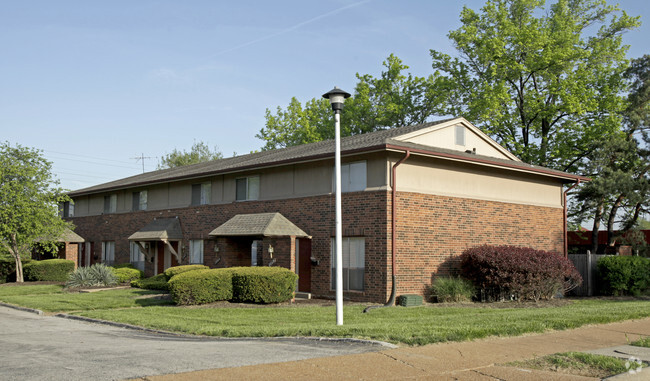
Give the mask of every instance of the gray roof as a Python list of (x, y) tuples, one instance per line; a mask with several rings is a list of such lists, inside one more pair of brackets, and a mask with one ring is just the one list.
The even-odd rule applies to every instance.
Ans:
[(309, 237), (309, 235), (295, 225), (280, 213), (259, 213), (257, 214), (240, 214), (236, 215), (226, 222), (209, 233), (209, 236), (217, 237), (218, 236), (224, 237), (245, 236), (274, 236), (279, 237), (284, 236)]
[[(311, 160), (326, 158), (334, 155), (335, 149), (335, 140), (327, 140), (319, 142), (266, 151), (179, 167), (149, 172), (82, 189), (70, 192), (72, 197), (127, 188), (187, 179), (206, 177), (218, 174), (235, 172)], [(420, 149), (432, 153), (440, 153), (442, 157), (452, 155), (468, 161), (481, 162), (488, 161), (498, 166), (517, 168), (528, 171), (537, 172), (565, 179), (576, 180), (579, 176), (518, 162), (487, 157), (455, 151), (435, 147), (423, 146), (393, 139), (399, 136), (453, 120), (458, 118), (451, 118), (443, 120), (416, 125), (394, 128), (363, 134), (345, 137), (341, 139), (341, 150), (343, 155), (379, 150), (386, 150), (388, 146)]]
[(179, 219), (177, 218), (160, 218), (154, 220), (127, 238), (130, 240), (135, 241), (147, 241), (170, 240), (181, 240), (183, 237)]
[(75, 232), (68, 228), (66, 228), (59, 238), (58, 237), (57, 242), (81, 243), (85, 242), (85, 240)]

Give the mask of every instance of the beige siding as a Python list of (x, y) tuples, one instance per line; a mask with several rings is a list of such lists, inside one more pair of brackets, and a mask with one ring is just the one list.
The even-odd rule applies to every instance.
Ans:
[(89, 200), (87, 196), (83, 196), (85, 197), (80, 197), (75, 199), (74, 202), (74, 215), (75, 217), (80, 216), (85, 216), (89, 215)]
[(294, 166), (294, 186), (293, 195), (297, 197), (313, 195), (329, 194), (332, 190), (333, 162), (317, 162), (298, 165)]
[[(162, 208), (175, 208), (186, 207), (191, 204), (191, 191), (192, 183), (186, 182), (180, 182), (176, 183), (170, 183), (168, 187), (167, 198), (167, 202), (165, 206), (162, 206)], [(150, 209), (156, 208), (152, 205)]]
[(88, 215), (99, 215), (103, 213), (104, 201), (104, 195), (94, 195), (89, 197), (89, 204)]
[(558, 181), (538, 176), (486, 167), (481, 167), (462, 163), (418, 158), (411, 158), (398, 168), (398, 190), (405, 191), (465, 198), (507, 202), (522, 204), (555, 207), (562, 208), (562, 184)]
[(147, 210), (155, 210), (164, 209), (169, 207), (169, 185), (164, 183), (163, 185), (153, 186), (141, 190), (147, 190)]
[(294, 166), (283, 166), (285, 167), (266, 169), (260, 176), (260, 192), (259, 199), (279, 199), (294, 195)]

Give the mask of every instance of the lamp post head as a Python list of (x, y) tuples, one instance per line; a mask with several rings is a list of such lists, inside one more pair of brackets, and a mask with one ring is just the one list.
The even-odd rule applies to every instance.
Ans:
[(323, 95), (323, 98), (328, 99), (335, 113), (339, 113), (343, 108), (344, 100), (352, 95), (335, 86), (333, 89)]

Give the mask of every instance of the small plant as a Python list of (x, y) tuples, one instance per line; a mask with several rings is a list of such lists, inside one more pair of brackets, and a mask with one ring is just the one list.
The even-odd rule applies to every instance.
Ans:
[(111, 286), (117, 284), (117, 278), (113, 273), (113, 269), (100, 262), (89, 267), (80, 267), (70, 274), (68, 280), (64, 287), (71, 288), (105, 286)]
[(470, 302), (475, 292), (474, 287), (470, 281), (459, 277), (437, 277), (433, 282), (429, 289), (430, 296), (438, 301), (436, 302)]
[(650, 348), (650, 337), (645, 337), (631, 343), (631, 345), (636, 346)]

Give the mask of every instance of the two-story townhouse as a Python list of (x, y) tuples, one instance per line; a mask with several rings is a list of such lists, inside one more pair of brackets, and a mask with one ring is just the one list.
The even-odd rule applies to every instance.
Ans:
[[(464, 249), (483, 244), (507, 244), (560, 252), (564, 251), (566, 229), (563, 185), (586, 178), (523, 163), (462, 117), (342, 138), (343, 240), (344, 296), (349, 299), (385, 302), (395, 284), (397, 294), (410, 293), (423, 294), (434, 277), (456, 272), (457, 258)], [(322, 297), (333, 297), (334, 198), (333, 189), (334, 141), (324, 141), (299, 146), (250, 154), (188, 166), (150, 172), (71, 192), (74, 204), (76, 232), (86, 239), (80, 254), (80, 266), (97, 262), (118, 263), (131, 262), (152, 276), (175, 264), (201, 263), (213, 267), (281, 265), (299, 274), (298, 290)]]

